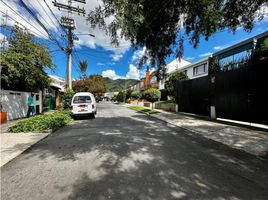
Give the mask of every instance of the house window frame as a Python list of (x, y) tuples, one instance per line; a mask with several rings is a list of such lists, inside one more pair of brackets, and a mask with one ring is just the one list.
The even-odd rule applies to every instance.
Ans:
[[(207, 73), (208, 71), (208, 63), (207, 62), (202, 64), (201, 64), (194, 67), (193, 68), (193, 76), (196, 76)], [(200, 72), (198, 71), (201, 70)]]

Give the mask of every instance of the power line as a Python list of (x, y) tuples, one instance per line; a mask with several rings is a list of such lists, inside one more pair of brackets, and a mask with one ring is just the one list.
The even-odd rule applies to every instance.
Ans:
[(46, 5), (56, 20), (59, 24), (61, 29), (64, 31), (62, 32), (65, 32), (66, 35), (67, 33), (66, 29), (65, 29), (62, 27), (60, 22), (52, 10), (47, 3), (46, 0), (43, 0)]
[[(17, 12), (10, 6), (3, 1), (2, 1), (4, 4), (16, 14), (28, 24), (36, 30), (44, 36), (47, 37), (49, 37), (43, 34), (45, 33), (43, 33), (38, 29), (30, 23), (21, 15)], [(12, 19), (17, 22), (16, 20), (12, 18), (10, 17), (12, 16), (7, 15), (10, 16), (8, 17)], [(18, 22), (20, 25), (21, 23)]]
[(60, 49), (64, 50), (64, 47), (59, 43), (57, 39), (53, 38), (53, 37), (43, 23), (37, 18), (33, 12), (23, 1), (24, 0), (20, 0), (20, 1), (22, 5), (27, 11), (28, 12), (32, 15), (39, 25), (45, 30), (48, 35), (50, 39), (56, 42), (57, 46), (59, 46)]

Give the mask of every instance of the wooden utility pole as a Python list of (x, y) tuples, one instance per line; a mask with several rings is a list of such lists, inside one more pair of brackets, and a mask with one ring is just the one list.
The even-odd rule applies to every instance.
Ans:
[(84, 8), (74, 7), (72, 5), (72, 1), (86, 4), (86, 1), (84, 0), (68, 0), (68, 5), (60, 3), (55, 0), (56, 1), (53, 1), (54, 6), (58, 7), (59, 11), (61, 9), (67, 10), (68, 12), (68, 16), (66, 17), (61, 17), (61, 21), (60, 19), (61, 24), (64, 28), (68, 29), (67, 37), (68, 39), (68, 47), (66, 48), (67, 58), (67, 67), (66, 74), (67, 88), (73, 89), (72, 88), (72, 55), (73, 43), (74, 39), (78, 39), (75, 37), (74, 36), (72, 31), (76, 28), (76, 27), (74, 19), (72, 18), (71, 17), (72, 12), (74, 12), (78, 14), (78, 15), (83, 14), (81, 15), (85, 16), (85, 10)]

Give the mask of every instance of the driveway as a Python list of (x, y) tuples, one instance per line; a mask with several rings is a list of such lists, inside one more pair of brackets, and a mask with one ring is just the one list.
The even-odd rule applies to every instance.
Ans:
[(79, 199), (102, 200), (108, 199), (121, 200), (144, 200), (201, 199), (268, 199), (268, 162), (259, 159), (246, 153), (235, 150), (190, 133), (183, 129), (171, 126), (150, 117), (124, 107), (110, 103), (99, 103), (98, 108), (98, 114), (95, 119), (85, 119), (77, 120), (70, 126), (61, 129), (40, 142), (6, 165), (1, 168), (1, 199), (53, 200), (64, 199), (75, 200)]

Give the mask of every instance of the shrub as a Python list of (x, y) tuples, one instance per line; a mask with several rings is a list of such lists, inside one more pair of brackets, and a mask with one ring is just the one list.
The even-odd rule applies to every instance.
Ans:
[(125, 98), (126, 93), (124, 91), (120, 91), (117, 95), (116, 97), (116, 101), (119, 102), (124, 102), (124, 100), (126, 97)]
[(131, 96), (132, 99), (141, 99), (142, 97), (142, 93), (138, 91), (133, 91), (130, 96)]
[(63, 97), (63, 108), (68, 109), (66, 108), (71, 108), (71, 102), (72, 98), (75, 93), (72, 89), (68, 88), (66, 91), (66, 92)]
[(154, 102), (158, 101), (161, 96), (161, 92), (157, 89), (153, 88), (151, 88), (145, 91), (144, 92), (143, 97), (144, 95), (144, 98), (150, 102)]
[(179, 81), (188, 80), (188, 79), (187, 75), (181, 72), (175, 72), (174, 74), (170, 75), (168, 79), (165, 83), (165, 86), (164, 86), (166, 90), (168, 95), (173, 95), (175, 96), (177, 82)]
[[(151, 88), (145, 91), (144, 92), (143, 94), (144, 98), (150, 102), (154, 103), (155, 102), (159, 100), (161, 96), (161, 92), (157, 89), (153, 88)], [(152, 107), (153, 109), (153, 104)]]
[(12, 126), (7, 130), (10, 132), (39, 132), (47, 130), (53, 129), (64, 126), (72, 122), (72, 118), (70, 116), (70, 111), (63, 110), (65, 111), (57, 111), (57, 112), (46, 115), (41, 115), (35, 116), (19, 122)]

